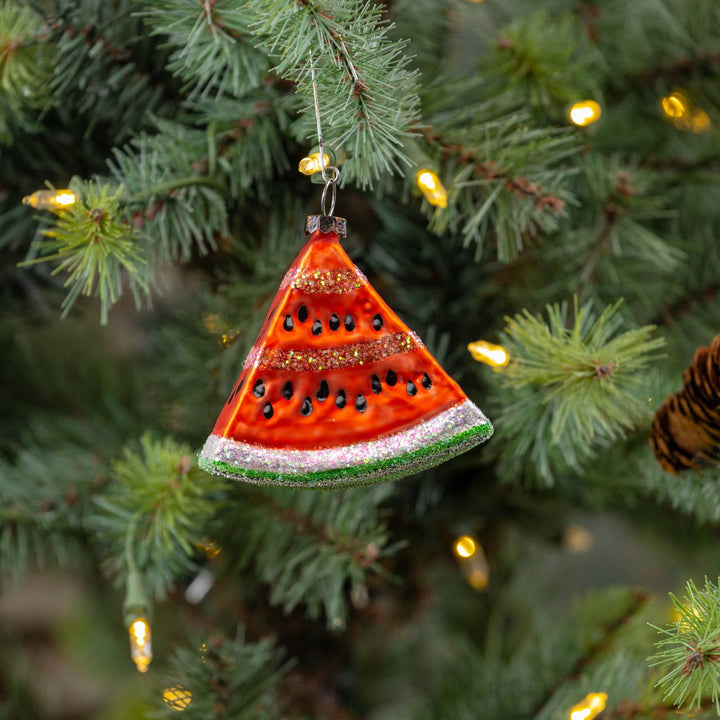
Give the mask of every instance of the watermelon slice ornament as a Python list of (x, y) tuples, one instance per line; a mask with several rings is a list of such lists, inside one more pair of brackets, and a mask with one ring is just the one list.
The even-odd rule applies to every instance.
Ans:
[[(284, 277), (259, 334), (244, 363), (239, 378), (199, 456), (199, 464), (205, 471), (253, 483), (299, 488), (347, 488), (395, 479), (436, 465), (488, 439), (494, 431), (490, 422), (443, 370), (415, 334), (392, 311), (342, 249), (338, 239), (346, 235), (346, 220), (333, 215), (339, 170), (325, 162), (314, 65), (310, 57), (321, 174), (325, 184), (321, 200), (321, 215), (310, 216), (305, 226), (309, 240)], [(325, 211), (328, 190), (332, 191), (330, 211)]]
[(432, 467), (485, 441), (493, 434), (492, 424), (439, 365), (420, 340), (386, 304), (341, 247), (338, 236), (345, 237), (346, 221), (338, 216), (309, 216), (305, 232), (311, 237), (286, 274), (234, 388), (200, 454), (199, 466), (209, 472), (253, 483), (306, 488), (344, 488), (391, 480)]

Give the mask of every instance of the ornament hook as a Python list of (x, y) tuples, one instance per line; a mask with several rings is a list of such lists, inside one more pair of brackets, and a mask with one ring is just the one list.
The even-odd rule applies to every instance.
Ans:
[[(324, 180), (325, 184), (321, 198), (321, 211), (322, 215), (332, 215), (334, 211), (337, 192), (337, 182), (340, 176), (340, 170), (336, 167), (332, 165), (326, 165), (322, 134), (320, 111), (316, 79), (316, 71), (312, 51), (310, 53), (311, 79), (312, 83), (314, 106), (316, 121), (319, 155), (322, 179)], [(329, 188), (331, 188), (331, 205), (329, 214), (326, 211), (326, 203), (327, 193)]]
[[(339, 170), (336, 168), (331, 166), (327, 169), (332, 169), (334, 173), (333, 177), (329, 177), (326, 181), (323, 190), (321, 198), (321, 214), (325, 216), (329, 215), (333, 216), (336, 202), (337, 186), (337, 180), (339, 177)], [(326, 199), (328, 188), (331, 188), (331, 204), (329, 213), (326, 210)]]

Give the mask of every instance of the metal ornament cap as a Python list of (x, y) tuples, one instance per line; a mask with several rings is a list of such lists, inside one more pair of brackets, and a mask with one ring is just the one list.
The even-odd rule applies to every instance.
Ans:
[(345, 238), (347, 233), (347, 219), (331, 215), (312, 215), (307, 218), (305, 230), (305, 235), (311, 235), (318, 230), (322, 233), (328, 233), (332, 232), (336, 233), (338, 237)]

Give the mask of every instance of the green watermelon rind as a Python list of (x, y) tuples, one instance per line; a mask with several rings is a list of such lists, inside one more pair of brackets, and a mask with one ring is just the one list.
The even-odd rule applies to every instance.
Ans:
[(367, 463), (360, 466), (356, 466), (308, 472), (303, 474), (279, 474), (274, 472), (247, 469), (228, 463), (200, 456), (198, 464), (200, 468), (213, 474), (257, 484), (294, 487), (325, 489), (337, 489), (367, 485), (394, 480), (435, 466), (454, 456), (461, 454), (490, 438), (493, 433), (493, 427), (489, 420), (485, 423), (472, 427), (440, 441), (400, 456)]

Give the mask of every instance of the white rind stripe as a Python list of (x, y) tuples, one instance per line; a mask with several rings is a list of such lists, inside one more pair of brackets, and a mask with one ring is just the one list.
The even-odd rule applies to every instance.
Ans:
[(462, 432), (488, 423), (486, 416), (468, 399), (408, 429), (374, 440), (341, 447), (320, 448), (313, 450), (290, 450), (271, 448), (245, 443), (213, 434), (209, 436), (199, 456), (204, 459), (230, 464), (240, 469), (300, 475), (306, 473), (356, 467), (398, 457), (453, 437)]

